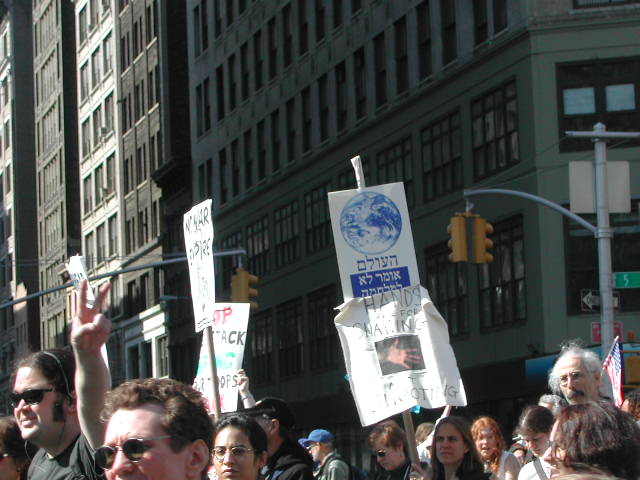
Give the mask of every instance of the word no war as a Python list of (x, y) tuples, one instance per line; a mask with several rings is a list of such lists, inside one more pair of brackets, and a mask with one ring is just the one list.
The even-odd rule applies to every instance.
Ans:
[(208, 208), (203, 208), (188, 216), (185, 223), (185, 227), (188, 233), (190, 234), (201, 230), (204, 225), (210, 224), (210, 212)]

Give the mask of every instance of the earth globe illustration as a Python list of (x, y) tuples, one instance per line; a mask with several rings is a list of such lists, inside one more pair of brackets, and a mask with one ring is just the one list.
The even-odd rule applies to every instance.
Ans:
[(380, 254), (388, 250), (398, 241), (402, 228), (402, 218), (397, 206), (385, 195), (375, 192), (361, 192), (353, 197), (342, 210), (340, 221), (341, 232), (348, 245), (358, 252), (364, 254)]

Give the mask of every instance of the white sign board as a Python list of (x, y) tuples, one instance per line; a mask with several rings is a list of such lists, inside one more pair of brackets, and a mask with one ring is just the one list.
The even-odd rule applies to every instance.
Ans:
[(403, 183), (399, 182), (373, 187), (333, 192), (328, 193), (329, 205), (334, 239), (344, 298), (348, 300), (355, 297), (362, 297), (406, 287), (420, 283), (408, 211)]
[[(213, 335), (216, 366), (217, 370), (221, 412), (228, 412), (237, 410), (238, 389), (238, 380), (236, 373), (242, 366), (245, 347), (250, 304), (246, 303), (218, 303), (213, 306)], [(213, 384), (211, 380), (207, 342), (208, 335), (203, 335), (203, 339), (197, 371), (193, 386), (204, 395), (208, 402), (209, 410), (213, 412), (213, 405), (211, 401), (213, 394)]]
[(418, 285), (407, 288), (352, 300), (342, 305), (335, 322), (339, 334), (351, 387), (362, 425), (369, 425), (418, 405), (427, 408), (435, 408), (447, 405), (466, 406), (466, 397), (454, 353), (449, 343), (448, 326), (429, 298), (427, 290)]
[(213, 246), (214, 235), (212, 221), (212, 200), (208, 199), (197, 205), (184, 215), (183, 222), (185, 244), (188, 261), (196, 332), (202, 330), (211, 323), (213, 316), (212, 306), (215, 302), (215, 288)]
[(88, 280), (86, 265), (84, 257), (79, 255), (75, 255), (69, 258), (69, 262), (65, 265), (74, 286), (75, 291), (79, 295), (81, 291), (81, 284), (83, 280), (87, 280), (87, 306), (92, 309), (95, 302), (95, 296)]
[[(596, 213), (596, 207), (593, 161), (570, 161), (569, 166), (570, 210), (575, 213)], [(609, 213), (629, 213), (631, 208), (630, 185), (630, 176), (629, 161), (608, 161), (606, 165), (607, 179), (607, 198)]]

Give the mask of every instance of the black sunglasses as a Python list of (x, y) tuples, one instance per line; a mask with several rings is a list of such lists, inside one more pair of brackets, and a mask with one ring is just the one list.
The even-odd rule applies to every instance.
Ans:
[(385, 457), (387, 452), (384, 450), (379, 450), (375, 453), (378, 458), (380, 458)]
[(124, 441), (121, 446), (114, 446), (104, 445), (97, 448), (95, 452), (95, 458), (96, 464), (104, 470), (112, 469), (117, 451), (121, 449), (126, 458), (133, 462), (138, 462), (143, 458), (144, 452), (152, 447), (146, 444), (147, 441), (166, 439), (171, 437), (171, 435), (165, 435), (163, 436), (155, 437), (143, 439), (144, 438), (130, 438)]
[(42, 389), (32, 389), (26, 390), (20, 393), (15, 392), (11, 392), (9, 396), (10, 405), (11, 405), (13, 409), (17, 407), (21, 400), (24, 400), (25, 404), (31, 405), (38, 404), (43, 400), (45, 393), (54, 391), (54, 388), (44, 388)]

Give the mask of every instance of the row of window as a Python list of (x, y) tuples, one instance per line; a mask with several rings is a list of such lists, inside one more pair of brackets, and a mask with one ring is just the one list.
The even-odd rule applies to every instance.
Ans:
[(160, 223), (161, 207), (159, 199), (151, 202), (151, 206), (142, 208), (138, 211), (137, 216), (133, 216), (125, 220), (125, 254), (129, 255), (137, 249), (145, 246), (151, 241), (157, 238), (160, 232)]
[[(145, 9), (143, 14), (133, 20), (132, 31), (127, 31), (122, 33), (120, 39), (120, 63), (121, 71), (124, 72), (131, 64), (133, 59), (137, 58), (142, 52), (158, 35), (158, 4), (157, 0), (153, 0)], [(124, 8), (121, 1), (121, 9)]]
[(161, 166), (163, 163), (161, 140), (161, 133), (159, 130), (154, 134), (150, 135), (148, 145), (146, 142), (138, 145), (134, 153), (129, 156), (125, 157), (123, 165), (124, 175), (124, 191), (125, 195), (132, 191), (137, 186), (143, 183), (150, 177), (151, 173)]
[(42, 52), (44, 50), (57, 43), (56, 38), (58, 34), (59, 19), (58, 16), (58, 7), (56, 3), (50, 2), (40, 16), (34, 23), (34, 49), (35, 57), (38, 57)]
[(82, 45), (87, 40), (89, 35), (99, 26), (101, 16), (107, 13), (110, 8), (110, 0), (88, 0), (87, 4), (80, 9), (77, 19), (77, 29), (78, 33), (77, 37), (78, 45)]
[(91, 54), (89, 59), (80, 66), (80, 101), (82, 102), (88, 98), (90, 92), (99, 86), (103, 79), (107, 77), (112, 72), (113, 64), (113, 49), (111, 33), (109, 33), (104, 39), (101, 46), (98, 46)]
[(160, 101), (160, 78), (159, 65), (157, 64), (149, 70), (146, 77), (138, 78), (132, 92), (124, 95), (121, 102), (121, 123), (124, 134), (128, 131), (142, 118)]
[(100, 265), (108, 259), (118, 254), (118, 226), (117, 215), (112, 215), (104, 222), (98, 225), (95, 230), (85, 235), (84, 240), (84, 248), (83, 250), (87, 268), (89, 270)]
[(99, 206), (116, 191), (116, 175), (115, 154), (111, 154), (104, 162), (100, 164), (88, 175), (83, 180), (83, 215), (86, 215)]
[(90, 115), (81, 123), (81, 154), (82, 158), (88, 157), (92, 150), (97, 148), (114, 132), (114, 94), (112, 92), (104, 98), (103, 104), (97, 106)]

